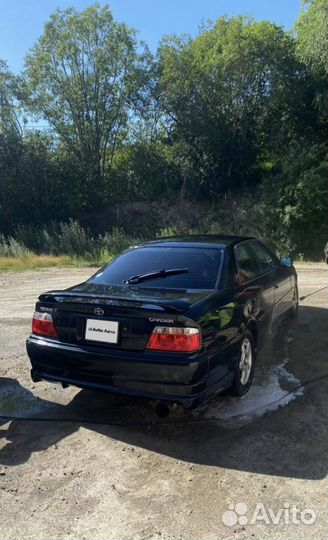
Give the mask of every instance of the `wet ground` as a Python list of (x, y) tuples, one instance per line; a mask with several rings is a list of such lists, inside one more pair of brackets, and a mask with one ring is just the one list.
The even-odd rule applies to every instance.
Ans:
[[(259, 355), (254, 385), (248, 396), (241, 400), (227, 396), (219, 397), (197, 410), (186, 414), (178, 408), (166, 419), (157, 419), (151, 401), (69, 388), (43, 382), (35, 384), (30, 380), (24, 340), (28, 333), (35, 298), (42, 291), (67, 286), (82, 281), (91, 273), (90, 269), (57, 269), (35, 272), (1, 274), (0, 282), (0, 467), (1, 538), (132, 538), (180, 539), (217, 538), (327, 538), (327, 443), (328, 421), (327, 393), (328, 383), (328, 328), (327, 289), (303, 301), (297, 321), (284, 323), (279, 336)], [(302, 265), (298, 267), (301, 296), (327, 284), (328, 268), (323, 265)]]

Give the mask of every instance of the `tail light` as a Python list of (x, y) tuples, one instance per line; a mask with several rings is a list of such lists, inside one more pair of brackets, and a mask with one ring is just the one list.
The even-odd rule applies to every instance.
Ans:
[(201, 345), (201, 337), (200, 332), (197, 328), (187, 327), (189, 328), (181, 327), (161, 327), (157, 326), (154, 329), (146, 347), (148, 349), (162, 351), (189, 352), (197, 351)]
[(43, 336), (52, 337), (58, 337), (57, 331), (55, 327), (53, 322), (52, 315), (48, 313), (43, 313), (35, 311), (33, 315), (32, 326), (32, 333), (38, 334)]

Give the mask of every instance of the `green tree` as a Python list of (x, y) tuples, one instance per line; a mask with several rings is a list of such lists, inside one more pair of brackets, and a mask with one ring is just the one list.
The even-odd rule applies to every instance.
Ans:
[(116, 152), (113, 167), (113, 173), (115, 181), (113, 197), (117, 197), (119, 201), (126, 200), (147, 200), (152, 201), (161, 199), (166, 200), (174, 200), (181, 184), (181, 168), (177, 160), (177, 148), (159, 141), (155, 142), (149, 142), (142, 141), (130, 145), (126, 145)]
[(72, 176), (75, 168), (70, 167), (67, 157), (63, 160), (58, 146), (51, 135), (38, 132), (27, 132), (20, 138), (5, 138), (0, 135), (0, 169), (1, 173), (0, 192), (0, 230), (10, 232), (15, 225), (33, 223), (41, 224), (54, 219), (67, 219), (71, 214), (72, 206), (69, 205), (74, 196), (72, 192)]
[(108, 8), (96, 4), (79, 13), (72, 8), (63, 11), (57, 10), (46, 24), (43, 34), (26, 58), (25, 83), (25, 99), (29, 110), (46, 120), (74, 157), (84, 178), (79, 187), (84, 196), (84, 207), (90, 207), (92, 191), (94, 201), (100, 203), (104, 197), (104, 179), (108, 171), (108, 156), (127, 137), (129, 120), (134, 117), (139, 109), (144, 106), (142, 91), (146, 81), (148, 52), (138, 47), (134, 32), (125, 25), (115, 22)]
[[(326, 123), (328, 119), (328, 92), (327, 88), (328, 78), (328, 5), (327, 0), (304, 0), (303, 4), (303, 8), (295, 24), (295, 31), (297, 39), (297, 44), (296, 51), (299, 57), (312, 72), (316, 78), (316, 102), (323, 121)], [(326, 132), (322, 135), (326, 139)]]
[(0, 227), (3, 229), (7, 224), (11, 217), (10, 212), (11, 207), (9, 203), (12, 184), (18, 181), (17, 162), (19, 160), (21, 143), (21, 129), (19, 119), (18, 105), (16, 100), (17, 80), (9, 70), (5, 62), (0, 59)]
[(21, 132), (21, 127), (19, 119), (19, 109), (17, 99), (17, 78), (10, 72), (6, 63), (0, 59), (0, 135), (8, 134), (20, 136)]
[(328, 191), (327, 179), (328, 173), (328, 165), (326, 145), (308, 145), (302, 140), (289, 147), (280, 165), (280, 172), (266, 179), (262, 187), (264, 204), (262, 222), (265, 226), (265, 231), (268, 238), (275, 242), (278, 248), (295, 256), (315, 257), (322, 260), (323, 247), (327, 241), (328, 219), (327, 207)]
[(327, 0), (303, 0), (303, 8), (295, 24), (295, 28), (297, 36), (297, 52), (304, 63), (310, 66), (314, 72), (320, 75), (324, 74), (328, 78), (328, 7)]
[(186, 145), (186, 161), (192, 161), (192, 167), (186, 167), (189, 172), (189, 193), (192, 189), (205, 197), (215, 197), (225, 191), (249, 187), (258, 182), (265, 170), (273, 167), (282, 149), (301, 131), (303, 135), (310, 130), (313, 111), (311, 107), (313, 96), (311, 85), (303, 66), (295, 58), (295, 42), (282, 28), (266, 21), (258, 22), (246, 17), (236, 17), (229, 19), (223, 17), (193, 40), (189, 37), (181, 38), (174, 36), (163, 41), (159, 51), (160, 78), (159, 83), (159, 101), (167, 116), (173, 138), (184, 141)]

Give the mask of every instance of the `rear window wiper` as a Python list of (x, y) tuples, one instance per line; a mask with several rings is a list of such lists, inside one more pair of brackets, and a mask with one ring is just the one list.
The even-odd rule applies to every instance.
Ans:
[(133, 276), (132, 276), (123, 282), (126, 284), (134, 284), (153, 279), (160, 278), (164, 278), (168, 276), (181, 274), (183, 273), (187, 273), (189, 270), (189, 268), (177, 268), (175, 269), (165, 269), (161, 270)]

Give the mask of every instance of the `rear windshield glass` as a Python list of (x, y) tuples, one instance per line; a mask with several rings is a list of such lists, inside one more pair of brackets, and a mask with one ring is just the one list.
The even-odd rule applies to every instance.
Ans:
[(200, 289), (214, 289), (217, 282), (222, 256), (222, 250), (215, 248), (190, 248), (168, 247), (142, 247), (130, 250), (122, 254), (89, 280), (94, 283), (119, 285), (133, 276), (160, 270), (166, 269), (189, 268), (188, 272), (177, 275), (167, 276), (163, 278), (153, 278), (133, 285), (134, 287), (147, 288)]

